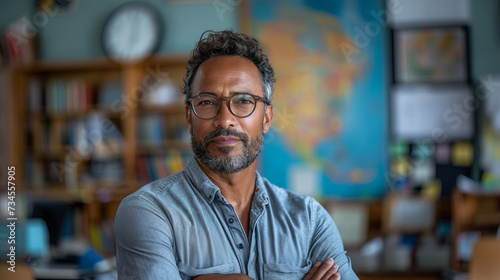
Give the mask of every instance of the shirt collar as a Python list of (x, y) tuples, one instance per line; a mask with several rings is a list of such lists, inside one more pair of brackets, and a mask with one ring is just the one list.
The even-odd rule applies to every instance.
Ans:
[[(214, 184), (210, 180), (198, 164), (197, 160), (193, 157), (187, 164), (184, 169), (189, 179), (193, 184), (196, 189), (204, 196), (208, 203), (212, 203), (218, 192), (220, 196), (220, 189)], [(264, 205), (269, 203), (269, 199), (267, 194), (267, 190), (264, 183), (263, 179), (256, 170), (256, 181), (255, 192), (253, 200), (258, 203)]]
[(259, 173), (260, 172), (256, 171), (256, 183), (255, 192), (253, 200), (258, 203), (262, 205), (265, 205), (269, 203), (269, 199), (267, 189), (263, 179)]
[(198, 191), (205, 197), (208, 203), (211, 203), (214, 199), (217, 193), (220, 192), (219, 188), (211, 182), (207, 175), (204, 172), (199, 165), (195, 157), (193, 157), (187, 164), (184, 169), (186, 172), (189, 179), (193, 184)]

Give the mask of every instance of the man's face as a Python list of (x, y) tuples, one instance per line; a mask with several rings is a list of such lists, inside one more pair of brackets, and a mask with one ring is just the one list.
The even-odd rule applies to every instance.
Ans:
[[(208, 120), (200, 119), (186, 106), (186, 114), (188, 125), (192, 138), (192, 145), (195, 155), (201, 162), (214, 171), (221, 173), (234, 173), (242, 170), (253, 164), (262, 150), (263, 136), (269, 130), (273, 115), (273, 109), (271, 105), (264, 111), (264, 102), (258, 101), (254, 112), (246, 118), (240, 118), (233, 115), (229, 110), (227, 101), (222, 101), (219, 113), (213, 118)], [(239, 93), (248, 93), (264, 97), (259, 71), (255, 65), (248, 59), (236, 56), (219, 56), (203, 62), (198, 69), (192, 85), (192, 98), (202, 93), (208, 93), (223, 97), (231, 97)]]

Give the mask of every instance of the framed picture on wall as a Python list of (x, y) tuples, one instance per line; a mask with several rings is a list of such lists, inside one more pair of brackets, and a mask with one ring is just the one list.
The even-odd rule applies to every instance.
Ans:
[(393, 45), (393, 60), (394, 68), (393, 75), (395, 83), (438, 83), (461, 82), (469, 82), (468, 29), (464, 26), (447, 26), (445, 27), (420, 27), (400, 29), (394, 29), (392, 33)]

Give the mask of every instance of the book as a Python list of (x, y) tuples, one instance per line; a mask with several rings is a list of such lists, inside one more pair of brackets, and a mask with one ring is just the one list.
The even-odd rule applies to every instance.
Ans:
[(8, 56), (8, 61), (12, 64), (29, 64), (35, 61), (37, 52), (36, 49), (37, 33), (32, 31), (33, 26), (24, 16), (8, 24), (5, 30), (4, 35), (6, 43), (2, 50), (4, 52), (4, 56)]

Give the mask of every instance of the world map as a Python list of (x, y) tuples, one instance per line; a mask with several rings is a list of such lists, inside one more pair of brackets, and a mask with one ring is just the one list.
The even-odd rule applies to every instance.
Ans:
[(292, 1), (252, 1), (252, 32), (262, 43), (274, 68), (277, 80), (274, 96), (274, 121), (272, 131), (266, 135), (261, 167), (264, 176), (276, 185), (318, 197), (336, 197), (369, 198), (382, 196), (385, 190), (386, 101), (382, 44), (383, 34), (371, 37), (368, 45), (357, 46), (352, 26), (362, 28), (369, 22), (374, 20), (369, 12), (380, 9), (379, 1), (347, 1), (340, 1)]

